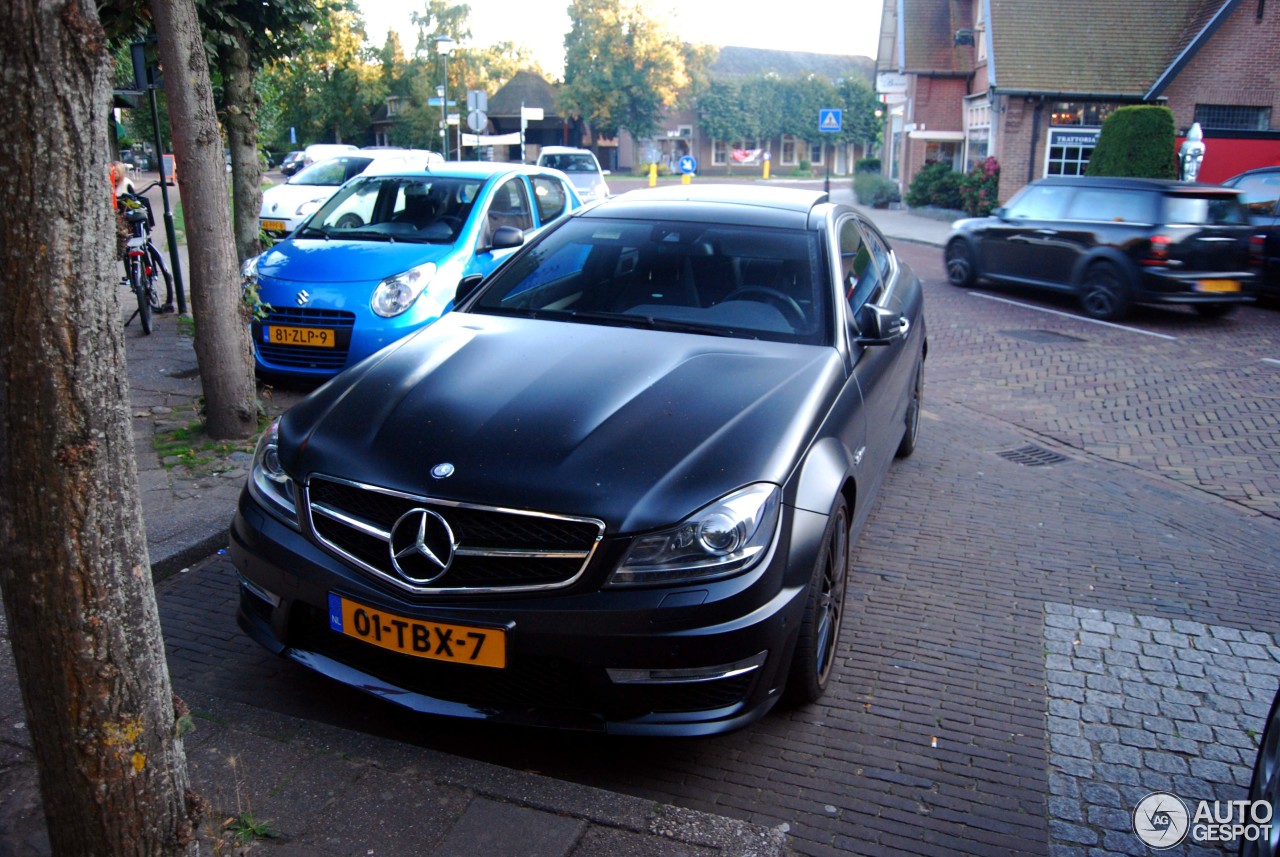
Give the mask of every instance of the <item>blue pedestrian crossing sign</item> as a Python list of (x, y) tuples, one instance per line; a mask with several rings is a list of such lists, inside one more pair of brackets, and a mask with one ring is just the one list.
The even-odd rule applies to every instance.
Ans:
[(842, 109), (823, 108), (819, 110), (819, 125), (818, 129), (820, 132), (839, 133), (842, 131)]
[(681, 173), (686, 174), (695, 174), (697, 171), (697, 160), (691, 155), (683, 155), (678, 162), (678, 167)]

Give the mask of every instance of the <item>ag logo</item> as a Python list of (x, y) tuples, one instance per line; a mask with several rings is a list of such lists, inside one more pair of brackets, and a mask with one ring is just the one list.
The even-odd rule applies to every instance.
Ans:
[(1156, 850), (1162, 850), (1176, 846), (1186, 838), (1190, 824), (1190, 817), (1186, 806), (1181, 799), (1171, 793), (1155, 792), (1143, 798), (1133, 811), (1133, 823), (1134, 831), (1143, 843)]

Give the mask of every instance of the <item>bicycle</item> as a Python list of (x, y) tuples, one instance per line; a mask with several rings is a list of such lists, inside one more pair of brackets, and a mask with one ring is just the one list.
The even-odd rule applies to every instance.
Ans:
[[(126, 243), (124, 259), (127, 282), (137, 301), (137, 309), (125, 323), (126, 327), (136, 316), (140, 321), (143, 334), (148, 336), (153, 330), (152, 313), (173, 312), (173, 281), (160, 253), (151, 241), (151, 234), (155, 223), (150, 202), (143, 194), (160, 184), (156, 181), (138, 191), (119, 193), (117, 200), (131, 233)], [(156, 286), (157, 271), (164, 279), (167, 299), (162, 304)]]

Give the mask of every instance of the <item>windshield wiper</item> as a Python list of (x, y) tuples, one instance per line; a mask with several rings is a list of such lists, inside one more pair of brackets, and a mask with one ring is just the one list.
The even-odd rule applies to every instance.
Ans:
[(669, 331), (694, 333), (717, 336), (727, 336), (732, 337), (738, 335), (732, 329), (654, 316), (602, 311), (569, 310), (556, 314), (556, 317), (566, 317), (571, 321), (598, 322), (609, 324)]
[(307, 226), (297, 232), (297, 237), (302, 238), (319, 236), (329, 240), (330, 236), (326, 230), (311, 226)]

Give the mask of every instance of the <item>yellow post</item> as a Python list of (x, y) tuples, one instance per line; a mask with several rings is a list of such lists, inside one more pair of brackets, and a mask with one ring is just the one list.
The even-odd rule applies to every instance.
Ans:
[(657, 182), (657, 163), (651, 163), (649, 170), (649, 187), (655, 187)]
[(770, 167), (771, 161), (767, 156), (763, 163), (763, 179), (768, 180), (770, 177)]
[(682, 184), (687, 185), (691, 183), (692, 176), (688, 173), (684, 173), (682, 176)]

